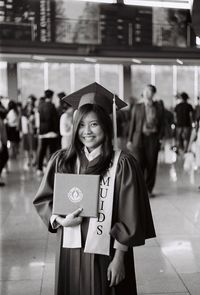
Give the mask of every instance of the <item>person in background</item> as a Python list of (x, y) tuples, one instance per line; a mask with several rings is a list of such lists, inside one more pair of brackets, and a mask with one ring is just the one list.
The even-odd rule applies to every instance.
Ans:
[(55, 106), (52, 102), (52, 100), (54, 93), (52, 90), (49, 89), (45, 91), (45, 101), (40, 102), (39, 107), (38, 105), (39, 121), (39, 141), (37, 153), (38, 153), (37, 158), (37, 175), (40, 176), (43, 174), (43, 162), (46, 155), (48, 149), (49, 149), (49, 153), (50, 155), (60, 148), (59, 141), (59, 119), (57, 110)]
[(7, 144), (7, 136), (6, 127), (4, 123), (4, 121), (6, 114), (5, 114), (3, 109), (2, 111), (0, 107), (0, 187), (4, 186), (5, 184), (6, 183), (1, 180), (1, 174), (4, 167), (5, 167), (9, 157), (8, 153)]
[(21, 122), (22, 140), (23, 144), (23, 148), (25, 152), (26, 162), (24, 166), (24, 167), (27, 171), (30, 167), (32, 167), (36, 164), (36, 160), (37, 140), (36, 119), (35, 104), (35, 100), (33, 96), (29, 96), (27, 100), (27, 102), (25, 106), (22, 110)]
[(59, 106), (57, 108), (58, 114), (60, 119), (61, 115), (65, 112), (66, 107), (65, 103), (62, 99), (66, 96), (66, 93), (64, 92), (59, 92), (57, 95), (57, 96), (59, 100)]
[(20, 117), (18, 107), (16, 102), (12, 100), (10, 100), (8, 104), (8, 112), (6, 118), (7, 136), (10, 143), (10, 150), (11, 158), (16, 158), (19, 152), (20, 133)]
[(129, 124), (128, 120), (128, 116), (127, 111), (123, 110), (119, 110), (117, 113), (117, 131), (118, 145), (120, 148), (120, 149), (124, 150), (126, 149), (127, 135), (128, 124)]
[(164, 158), (164, 162), (168, 164), (172, 164), (175, 163), (176, 159), (176, 154), (175, 135), (175, 125), (174, 121), (173, 108), (169, 109), (165, 108), (164, 113), (164, 119), (163, 117), (164, 123), (164, 131), (163, 144)]
[[(200, 99), (198, 96), (197, 99), (197, 104), (194, 109), (194, 120), (193, 127), (191, 132), (190, 139), (188, 145), (187, 152), (189, 153), (193, 153), (195, 157), (195, 169), (200, 169), (200, 127)], [(200, 186), (197, 188), (200, 189)]]
[(0, 96), (0, 105), (4, 107), (4, 109), (8, 110), (8, 106), (10, 99), (8, 96)]
[(71, 143), (72, 138), (73, 122), (73, 108), (68, 105), (69, 106), (65, 106), (64, 109), (65, 110), (63, 114), (61, 115), (60, 120), (60, 127), (61, 143), (61, 147), (64, 148), (69, 148), (69, 147)]
[[(59, 118), (59, 122), (60, 121), (62, 114), (65, 113), (66, 109), (68, 109), (69, 105), (65, 103), (63, 99), (66, 95), (66, 93), (64, 92), (59, 92), (57, 95), (59, 102), (59, 104), (57, 108)], [(62, 145), (62, 135), (60, 132), (59, 139), (59, 143), (61, 147)], [(62, 131), (63, 132), (64, 132), (63, 128)]]
[(180, 101), (176, 106), (174, 110), (174, 119), (176, 127), (176, 141), (177, 151), (179, 152), (183, 151), (185, 154), (187, 151), (192, 129), (192, 125), (194, 120), (194, 110), (192, 106), (188, 101), (189, 97), (187, 93), (186, 92), (182, 92), (176, 97), (181, 100)]
[(197, 100), (197, 104), (195, 105), (194, 112), (194, 117), (195, 123), (199, 123), (200, 119), (200, 98), (198, 95)]
[(1, 118), (5, 119), (7, 114), (7, 108), (3, 105), (2, 100), (3, 102), (3, 96), (0, 96), (0, 110)]
[(134, 105), (131, 112), (131, 116), (129, 130), (127, 145), (127, 149), (130, 150), (139, 162), (143, 171), (149, 194), (149, 197), (154, 197), (153, 190), (155, 184), (158, 155), (162, 138), (164, 134), (164, 107), (162, 101), (155, 101), (154, 97), (157, 91), (154, 85), (149, 84), (144, 88), (143, 95), (143, 101)]
[[(97, 83), (93, 83), (64, 98), (77, 110), (74, 116), (72, 143), (69, 149), (63, 149), (52, 156), (33, 203), (38, 213), (49, 230), (57, 233), (55, 284), (55, 295), (83, 295), (87, 294), (94, 295), (119, 295), (126, 294), (137, 295), (133, 253), (133, 247), (143, 245), (146, 239), (155, 237), (155, 233), (147, 191), (142, 172), (133, 155), (120, 151), (116, 151), (116, 137), (113, 138), (113, 125), (110, 117), (113, 107), (113, 94)], [(54, 172), (63, 173), (101, 175), (100, 192), (103, 188), (108, 198), (103, 194), (104, 198), (102, 201), (102, 193), (99, 194), (99, 202), (103, 202), (99, 208), (99, 218), (80, 217), (82, 209), (78, 209), (67, 216), (52, 215), (54, 183)], [(126, 104), (115, 95), (117, 109), (123, 108)]]

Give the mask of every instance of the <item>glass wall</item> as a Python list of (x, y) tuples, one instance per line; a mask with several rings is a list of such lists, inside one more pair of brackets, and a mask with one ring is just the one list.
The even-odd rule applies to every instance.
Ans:
[(194, 66), (173, 66), (157, 65), (152, 67), (151, 65), (132, 65), (131, 70), (132, 78), (131, 76), (132, 90), (132, 96), (138, 100), (141, 98), (141, 94), (143, 89), (145, 85), (150, 83), (156, 85), (157, 89), (156, 99), (162, 99), (164, 103), (166, 108), (171, 108), (175, 106), (176, 102), (175, 96), (177, 92), (187, 92), (190, 98), (190, 103), (196, 104), (197, 98), (200, 94), (199, 79), (200, 81), (200, 67)]
[(70, 92), (70, 64), (48, 63), (48, 88), (49, 88), (55, 91), (55, 93), (63, 92), (67, 93), (66, 94)]
[(194, 103), (194, 77), (195, 73), (194, 70), (194, 66), (177, 66), (177, 92), (185, 92), (189, 95), (190, 99), (191, 100), (187, 102)]
[(145, 65), (134, 65), (132, 66), (131, 67), (131, 79), (132, 93), (130, 94), (134, 99), (139, 100), (141, 99), (141, 96), (144, 86), (151, 83), (151, 66)]
[(5, 62), (0, 62), (0, 96), (6, 96), (8, 95), (7, 86), (7, 63)]
[(123, 69), (121, 65), (105, 65), (101, 64), (100, 66), (99, 64), (99, 79), (100, 84), (112, 92), (118, 95), (119, 95), (122, 99), (123, 95), (120, 90), (123, 86), (123, 80), (121, 76), (122, 70)]
[(44, 64), (42, 63), (24, 63), (24, 62), (18, 64), (18, 88), (20, 89), (21, 97), (21, 101), (24, 105), (26, 99), (30, 94), (34, 95), (38, 98), (42, 97), (44, 94)]
[[(41, 63), (18, 63), (18, 78), (19, 100), (23, 103), (25, 103), (27, 97), (32, 94), (39, 98), (44, 95), (44, 90), (49, 88), (55, 91), (54, 102), (58, 102), (57, 97), (57, 93), (63, 91), (67, 94), (72, 92), (92, 82), (96, 81), (123, 98), (123, 65), (97, 64), (92, 64), (48, 63)], [(200, 78), (200, 66), (152, 65), (131, 65), (131, 91), (130, 95), (138, 100), (141, 99), (142, 91), (146, 84), (155, 84), (157, 90), (156, 99), (162, 99), (166, 107), (169, 108), (174, 107), (176, 103), (175, 94), (183, 91), (187, 92), (191, 99), (191, 104), (196, 104), (197, 100), (197, 96), (200, 96), (200, 88), (199, 84)], [(7, 73), (7, 62), (0, 62), (0, 95), (7, 96), (8, 92)]]
[(71, 90), (70, 73), (70, 64), (53, 63), (49, 63), (45, 66), (47, 67), (46, 72), (47, 70), (47, 78), (45, 84), (46, 84), (44, 88), (47, 89), (47, 88), (53, 90), (54, 92), (54, 102), (57, 106), (59, 104), (59, 100), (57, 94), (61, 92), (66, 92), (64, 93), (69, 94)]
[(63, 91), (67, 94), (96, 81), (100, 83), (111, 91), (119, 95), (123, 93), (122, 84), (123, 84), (121, 75), (122, 71), (122, 65), (107, 65), (103, 64), (99, 65), (91, 64), (74, 64), (48, 63), (19, 63), (18, 69), (19, 87), (21, 91), (21, 99), (23, 103), (24, 103), (28, 95), (33, 94), (38, 98), (44, 95), (44, 90), (48, 88), (53, 90), (55, 92), (54, 99), (54, 103), (58, 104), (58, 100), (57, 95), (59, 92)]
[(158, 99), (162, 99), (166, 108), (168, 108), (172, 107), (174, 103), (173, 84), (173, 70), (172, 66), (156, 66), (155, 69), (155, 84), (157, 88), (157, 94), (156, 94)]
[[(94, 82), (95, 82), (95, 68), (94, 64), (74, 64), (74, 71), (75, 87), (75, 91), (85, 86)], [(73, 91), (73, 89), (70, 90)]]

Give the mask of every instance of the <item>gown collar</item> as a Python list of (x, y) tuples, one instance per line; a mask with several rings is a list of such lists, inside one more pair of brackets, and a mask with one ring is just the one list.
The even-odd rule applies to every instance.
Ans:
[(99, 156), (100, 154), (101, 156), (102, 150), (102, 145), (99, 146), (92, 151), (90, 153), (86, 147), (84, 147), (84, 151), (85, 155), (89, 162), (93, 160)]

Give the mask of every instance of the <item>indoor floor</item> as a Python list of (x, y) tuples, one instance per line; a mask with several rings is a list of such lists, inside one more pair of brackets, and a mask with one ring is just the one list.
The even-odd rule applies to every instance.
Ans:
[[(147, 241), (146, 245), (134, 249), (138, 290), (138, 294), (173, 295), (200, 295), (200, 192), (198, 188), (200, 181), (200, 173), (197, 169), (194, 176), (182, 171), (182, 160), (178, 159), (175, 165), (159, 164), (157, 175), (157, 181), (155, 189), (155, 197), (150, 199), (157, 234), (157, 238)], [(48, 233), (40, 218), (38, 217), (32, 204), (33, 198), (41, 180), (33, 170), (23, 170), (23, 158), (9, 162), (8, 173), (4, 171), (3, 176), (7, 186), (0, 188), (0, 278), (0, 295), (53, 295), (54, 275), (54, 235)]]

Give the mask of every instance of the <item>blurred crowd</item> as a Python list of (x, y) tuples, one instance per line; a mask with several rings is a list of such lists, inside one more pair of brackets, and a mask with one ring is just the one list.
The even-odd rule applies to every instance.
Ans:
[[(62, 102), (62, 99), (65, 95), (64, 91), (57, 94), (59, 101), (59, 106), (57, 106), (53, 103), (54, 91), (47, 89), (42, 97), (38, 99), (33, 95), (30, 95), (27, 99), (25, 105), (1, 96), (0, 99), (0, 178), (3, 169), (8, 170), (9, 169), (8, 164), (9, 159), (17, 160), (19, 156), (23, 155), (24, 166), (24, 170), (35, 169), (38, 176), (42, 175), (44, 167), (48, 161), (51, 154), (61, 148), (68, 148), (71, 141), (73, 109), (67, 104)], [(0, 180), (0, 186), (5, 186), (4, 182)]]
[[(189, 102), (190, 98), (186, 92), (181, 92), (176, 95), (176, 104), (174, 108), (169, 109), (165, 108), (163, 100), (155, 99), (155, 95), (157, 91), (155, 85), (145, 85), (141, 98), (136, 100), (130, 97), (128, 101), (128, 106), (123, 110), (118, 111), (117, 118), (117, 124), (118, 144), (121, 149), (126, 149), (133, 153), (139, 162), (145, 175), (149, 193), (151, 196), (155, 182), (159, 150), (163, 150), (166, 163), (171, 163), (174, 154), (183, 156), (192, 152), (195, 159), (196, 166), (200, 168), (200, 130), (199, 126), (200, 116), (200, 100), (198, 97), (196, 106)], [(9, 171), (9, 159), (17, 160), (22, 154), (23, 160), (23, 166), (24, 170), (35, 169), (37, 175), (41, 177), (51, 154), (61, 148), (68, 148), (71, 142), (72, 130), (73, 110), (71, 106), (63, 102), (62, 99), (66, 94), (62, 92), (55, 94), (53, 90), (46, 89), (42, 97), (37, 98), (33, 95), (28, 96), (25, 104), (0, 96), (0, 186), (6, 185), (1, 179), (2, 170)], [(55, 105), (54, 100), (56, 94), (60, 105)]]

